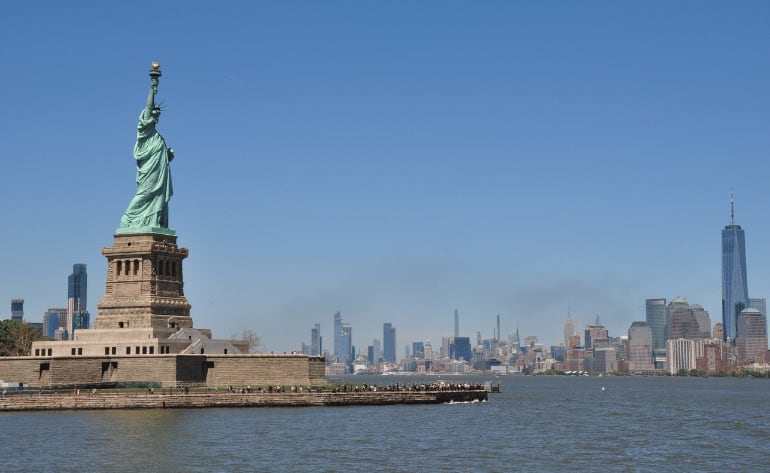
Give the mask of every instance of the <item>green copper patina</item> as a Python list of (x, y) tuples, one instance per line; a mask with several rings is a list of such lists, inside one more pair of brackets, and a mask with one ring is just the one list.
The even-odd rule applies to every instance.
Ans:
[(155, 102), (159, 80), (161, 75), (160, 66), (157, 62), (153, 62), (150, 72), (151, 84), (145, 107), (140, 114), (137, 130), (137, 137), (133, 152), (137, 167), (136, 181), (138, 188), (125, 213), (121, 219), (121, 225), (115, 234), (140, 233), (158, 233), (168, 235), (175, 235), (174, 231), (168, 228), (168, 203), (173, 193), (169, 163), (174, 157), (173, 149), (168, 147), (156, 127), (162, 110)]

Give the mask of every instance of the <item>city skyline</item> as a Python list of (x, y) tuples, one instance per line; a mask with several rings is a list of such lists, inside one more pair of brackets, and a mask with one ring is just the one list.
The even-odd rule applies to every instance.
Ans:
[[(770, 289), (770, 220), (766, 219), (770, 140), (767, 130), (770, 37), (766, 33), (770, 4), (752, 1), (734, 5), (683, 2), (672, 5), (627, 5), (598, 2), (558, 5), (489, 3), (482, 6), (429, 1), (416, 4), (353, 4), (246, 5), (217, 11), (158, 4), (152, 14), (159, 25), (151, 46), (136, 40), (136, 27), (145, 17), (126, 4), (107, 10), (53, 4), (43, 9), (17, 4), (7, 6), (0, 38), (11, 47), (0, 50), (0, 59), (24, 70), (23, 79), (10, 75), (1, 78), (13, 113), (0, 118), (6, 136), (0, 219), (8, 225), (0, 260), (0, 300), (24, 299), (25, 320), (40, 321), (46, 309), (62, 305), (62, 279), (74, 260), (87, 265), (91, 274), (88, 310), (93, 315), (104, 291), (106, 268), (100, 249), (109, 244), (133, 188), (132, 130), (145, 92), (138, 84), (151, 59), (163, 63), (163, 133), (176, 150), (170, 223), (191, 253), (185, 264), (185, 288), (196, 324), (224, 338), (250, 328), (261, 336), (268, 351), (294, 351), (320, 321), (327, 348), (333, 345), (327, 320), (339, 309), (354, 328), (354, 343), (359, 351), (381, 335), (384, 321), (398, 328), (398, 354), (406, 344), (453, 334), (453, 310), (461, 311), (461, 336), (490, 338), (499, 313), (503, 335), (518, 327), (522, 336), (537, 335), (544, 344), (557, 345), (568, 309), (585, 324), (599, 313), (610, 334), (625, 334), (631, 322), (645, 320), (647, 298), (683, 296), (706, 309), (715, 323), (721, 316), (720, 243), (717, 231), (730, 223), (729, 192), (735, 189), (735, 219), (746, 232), (749, 296), (766, 297)], [(60, 194), (61, 182), (78, 183)]]

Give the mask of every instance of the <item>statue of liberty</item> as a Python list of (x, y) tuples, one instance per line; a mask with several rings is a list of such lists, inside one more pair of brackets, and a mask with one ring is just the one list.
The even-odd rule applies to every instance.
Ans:
[(160, 74), (160, 65), (154, 61), (150, 72), (151, 84), (145, 106), (139, 117), (136, 141), (133, 152), (137, 167), (136, 181), (138, 186), (135, 194), (122, 218), (119, 233), (157, 232), (170, 233), (168, 229), (168, 203), (173, 193), (169, 163), (174, 157), (173, 149), (166, 146), (164, 139), (156, 129), (156, 125), (160, 117), (161, 109), (155, 102)]

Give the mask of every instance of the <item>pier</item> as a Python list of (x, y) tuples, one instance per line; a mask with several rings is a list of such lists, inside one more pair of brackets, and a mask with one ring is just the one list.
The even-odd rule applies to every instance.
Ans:
[(484, 388), (470, 390), (404, 391), (318, 392), (218, 392), (188, 393), (181, 392), (165, 393), (113, 393), (103, 392), (57, 393), (29, 393), (9, 395), (0, 398), (0, 412), (21, 411), (133, 409), (207, 408), (283, 407), (340, 406), (416, 404), (430, 404), (486, 401), (488, 393)]

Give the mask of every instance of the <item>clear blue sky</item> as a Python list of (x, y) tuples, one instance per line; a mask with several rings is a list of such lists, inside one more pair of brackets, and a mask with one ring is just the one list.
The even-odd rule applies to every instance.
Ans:
[(568, 308), (585, 324), (599, 314), (613, 336), (625, 335), (632, 321), (643, 319), (645, 298), (683, 296), (709, 310), (713, 324), (721, 319), (720, 229), (729, 222), (730, 189), (736, 192), (736, 221), (746, 229), (750, 297), (770, 297), (770, 164), (770, 2), (625, 2), (291, 1), (193, 4), (165, 2), (15, 2), (4, 5), (0, 23), (2, 174), (0, 182), (0, 315), (10, 316), (10, 298), (24, 297), (27, 321), (40, 321), (46, 308), (66, 304), (66, 278), (75, 262), (88, 264), (91, 317), (103, 293), (106, 261), (102, 256), (135, 189), (133, 151), (136, 122), (147, 92), (149, 61), (158, 60), (164, 70), (158, 97), (167, 107), (158, 128), (175, 151), (171, 226), (191, 253), (185, 264), (185, 286), (195, 324), (223, 338), (249, 327), (262, 336), (269, 350), (290, 351), (309, 339), (312, 324), (321, 323), (325, 346), (331, 348), (333, 315), (338, 309), (353, 327), (353, 342), (360, 350), (382, 335), (382, 322), (395, 324), (399, 355), (407, 343), (451, 334), (454, 308), (460, 309), (462, 334), (490, 336), (498, 313), (505, 333), (516, 327), (550, 345), (560, 341)]

